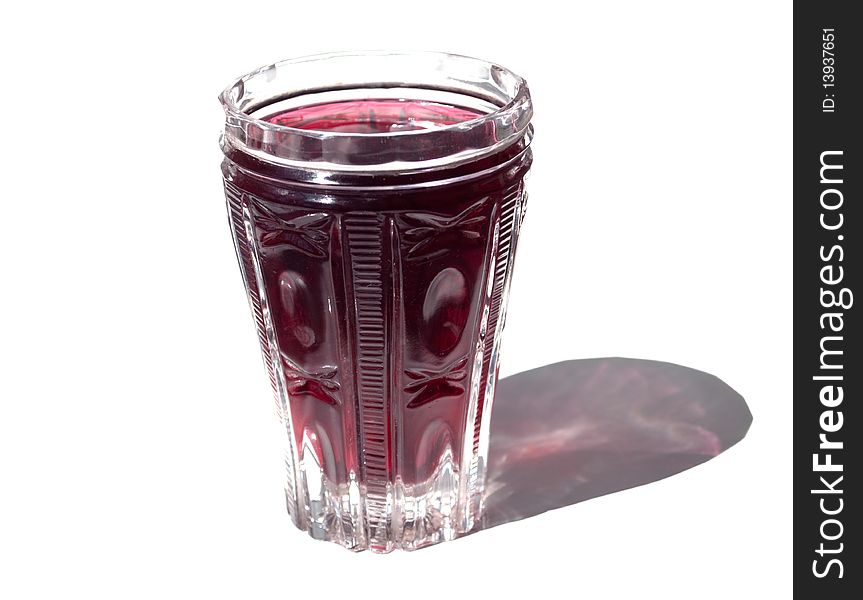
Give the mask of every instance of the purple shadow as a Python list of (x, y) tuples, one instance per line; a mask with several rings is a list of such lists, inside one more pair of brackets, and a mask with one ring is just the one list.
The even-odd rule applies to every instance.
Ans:
[(743, 398), (716, 376), (685, 367), (656, 361), (618, 358), (600, 358), (556, 363), (502, 379), (498, 384), (491, 426), (488, 479), (482, 530), (561, 507), (662, 479), (711, 459), (744, 438), (753, 418)]

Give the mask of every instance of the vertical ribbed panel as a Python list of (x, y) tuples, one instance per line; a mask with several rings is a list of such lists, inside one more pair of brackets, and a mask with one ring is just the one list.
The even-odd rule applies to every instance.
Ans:
[(277, 414), (287, 439), (284, 450), (285, 472), (285, 492), (289, 513), (296, 524), (301, 525), (296, 488), (296, 475), (293, 436), (290, 413), (286, 395), (279, 384), (277, 370), (278, 351), (271, 344), (272, 327), (266, 326), (269, 319), (265, 294), (260, 293), (263, 285), (258, 275), (259, 268), (256, 264), (252, 226), (249, 220), (249, 213), (244, 193), (225, 179), (224, 184), (227, 203), (229, 222), (242, 276), (255, 323), (262, 355), (273, 391)]
[[(230, 183), (225, 182), (225, 188), (230, 226), (242, 276), (246, 288), (264, 360), (272, 386), (275, 392), (276, 387), (261, 306), (249, 244), (247, 239), (243, 216), (242, 193)], [(279, 403), (278, 398), (276, 398), (277, 406)]]
[[(521, 184), (511, 190), (505, 198), (501, 208), (499, 226), (499, 237), (492, 264), (493, 272), (487, 276), (492, 277), (492, 287), (487, 324), (487, 332), (482, 365), (482, 372), (473, 433), (473, 451), (476, 456), (480, 449), (480, 441), (486, 398), (489, 390), (493, 391), (493, 382), (495, 375), (496, 359), (499, 351), (500, 335), (499, 326), (502, 322), (501, 313), (505, 308), (504, 292), (511, 267), (515, 238), (518, 232), (518, 218), (520, 214), (520, 204), (522, 193)], [(489, 387), (490, 377), (492, 383)]]
[(389, 273), (388, 254), (389, 241), (385, 239), (384, 216), (374, 213), (350, 213), (343, 220), (349, 258), (353, 296), (356, 342), (356, 396), (360, 428), (359, 448), (362, 454), (362, 465), (366, 491), (366, 508), (368, 520), (368, 537), (371, 545), (388, 550), (392, 544), (388, 534), (389, 508), (388, 496), (390, 492), (391, 474), (389, 442), (390, 438), (387, 399), (389, 383), (388, 346), (387, 334), (390, 329), (388, 322), (389, 276), (384, 277), (384, 266)]

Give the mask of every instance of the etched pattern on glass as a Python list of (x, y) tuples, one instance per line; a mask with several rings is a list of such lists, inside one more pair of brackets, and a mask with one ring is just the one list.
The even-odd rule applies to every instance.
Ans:
[(358, 211), (341, 207), (305, 208), (262, 198), (244, 191), (227, 177), (224, 184), (235, 245), (285, 438), (286, 499), (293, 522), (316, 538), (334, 541), (354, 550), (390, 551), (395, 548), (412, 549), (456, 537), (474, 528), (481, 506), (487, 457), (490, 410), (494, 394), (505, 309), (524, 197), (521, 180), (489, 195), (421, 210)]

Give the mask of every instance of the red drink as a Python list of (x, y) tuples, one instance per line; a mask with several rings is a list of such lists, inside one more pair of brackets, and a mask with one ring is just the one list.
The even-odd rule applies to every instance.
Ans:
[[(225, 143), (223, 172), (235, 242), (279, 408), (287, 433), (288, 507), (296, 523), (317, 537), (334, 540), (354, 549), (413, 548), (452, 537), (471, 528), (479, 512), (484, 478), (489, 412), (496, 379), (500, 336), (515, 243), (524, 208), (523, 178), (532, 160), (525, 135), (467, 160), (446, 162), (448, 156), (482, 144), (495, 127), (479, 123), (490, 111), (432, 100), (391, 97), (339, 100), (302, 104), (281, 110), (256, 107), (259, 121), (278, 128), (246, 129), (245, 148)], [(297, 169), (295, 160), (267, 160), (281, 152), (323, 169)], [(399, 164), (402, 156), (413, 158), (406, 168), (375, 169), (377, 163)], [(391, 141), (404, 132), (413, 137)]]
[(431, 129), (472, 120), (482, 116), (483, 112), (434, 102), (414, 101), (401, 98), (395, 99), (353, 100), (325, 103), (289, 109), (263, 118), (268, 122), (289, 127), (307, 130), (330, 131), (368, 134)]

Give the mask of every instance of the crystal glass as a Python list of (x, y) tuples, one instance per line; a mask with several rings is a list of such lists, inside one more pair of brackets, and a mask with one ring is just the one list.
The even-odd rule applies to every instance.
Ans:
[(221, 142), (224, 158), (222, 165), (230, 226), (284, 435), (287, 508), (295, 524), (316, 538), (333, 541), (354, 550), (414, 549), (465, 534), (477, 524), (482, 510), (490, 421), (513, 258), (527, 198), (523, 182), (531, 163), (531, 101), (525, 81), (505, 68), (481, 60), (441, 53), (362, 52), (321, 55), (280, 62), (244, 75), (219, 96), (227, 116)]

